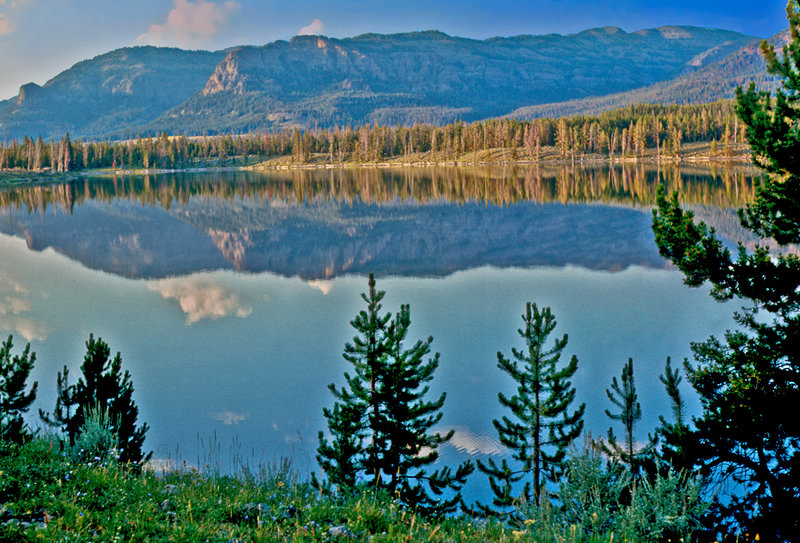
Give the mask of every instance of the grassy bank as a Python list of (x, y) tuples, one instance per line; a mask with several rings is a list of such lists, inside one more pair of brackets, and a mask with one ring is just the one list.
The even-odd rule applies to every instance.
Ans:
[(225, 542), (298, 541), (362, 541), (383, 542), (418, 541), (550, 541), (554, 542), (581, 541), (595, 543), (636, 539), (628, 535), (608, 533), (590, 536), (578, 526), (562, 526), (541, 516), (508, 524), (462, 516), (444, 519), (425, 518), (399, 506), (391, 497), (367, 491), (344, 496), (332, 495), (299, 480), (286, 463), (263, 467), (257, 471), (243, 471), (236, 477), (217, 475), (186, 467), (170, 472), (126, 469), (111, 458), (82, 457), (53, 438), (40, 438), (24, 446), (0, 446), (0, 541), (193, 541)]
[(307, 155), (302, 161), (287, 155), (269, 158), (246, 168), (256, 170), (296, 168), (356, 167), (365, 166), (408, 166), (513, 164), (526, 165), (558, 166), (562, 165), (633, 164), (639, 163), (658, 164), (741, 164), (750, 162), (750, 148), (744, 144), (733, 144), (721, 151), (711, 142), (686, 143), (678, 156), (662, 154), (655, 149), (645, 149), (640, 156), (629, 155), (624, 157), (617, 154), (612, 157), (606, 154), (588, 153), (568, 154), (565, 158), (555, 146), (541, 147), (537, 156), (525, 149), (493, 148), (451, 157), (447, 157), (441, 152), (425, 152), (393, 157), (371, 162), (337, 161), (326, 153), (315, 153)]

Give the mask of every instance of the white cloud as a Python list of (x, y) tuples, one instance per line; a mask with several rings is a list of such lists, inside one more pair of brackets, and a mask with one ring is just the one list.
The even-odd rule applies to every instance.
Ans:
[[(8, 18), (7, 13), (3, 12), (0, 12), (0, 36), (13, 33), (16, 29), (14, 22)], [(14, 0), (10, 1), (4, 0), (0, 0), (0, 7), (2, 7), (4, 11), (13, 10), (20, 8), (30, 2), (30, 0)]]
[(198, 0), (194, 3), (190, 0), (175, 0), (175, 6), (169, 13), (165, 23), (152, 25), (147, 32), (137, 37), (137, 42), (163, 46), (168, 45), (175, 45), (186, 47), (200, 45), (219, 32), (227, 23), (232, 13), (238, 10), (241, 6), (238, 2), (231, 0), (220, 3), (211, 2), (206, 0)]
[(215, 283), (211, 278), (203, 276), (193, 276), (184, 278), (165, 279), (148, 283), (148, 288), (153, 291), (157, 291), (166, 299), (172, 299), (177, 301), (181, 309), (187, 316), (187, 324), (193, 324), (205, 318), (216, 319), (233, 315), (242, 318), (248, 317), (252, 312), (252, 307), (245, 304), (240, 300), (238, 294), (222, 285)]
[(249, 413), (237, 413), (225, 410), (217, 413), (212, 413), (211, 415), (214, 420), (220, 421), (229, 426), (232, 425), (237, 425), (241, 422), (249, 418)]
[(324, 25), (320, 19), (316, 18), (308, 25), (303, 27), (298, 31), (298, 35), (317, 35), (321, 34), (324, 30)]
[(9, 21), (8, 21), (3, 13), (0, 13), (0, 36), (12, 33), (14, 30), (14, 28)]

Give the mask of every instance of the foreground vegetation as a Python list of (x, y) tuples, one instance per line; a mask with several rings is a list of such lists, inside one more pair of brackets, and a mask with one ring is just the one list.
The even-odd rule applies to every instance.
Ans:
[[(565, 487), (562, 495), (577, 498), (568, 509), (524, 507), (515, 522), (459, 516), (446, 518), (423, 516), (387, 493), (361, 487), (351, 492), (331, 494), (329, 489), (301, 481), (286, 462), (251, 470), (243, 469), (233, 477), (186, 467), (170, 471), (142, 471), (115, 461), (113, 451), (94, 450), (91, 457), (53, 436), (42, 436), (24, 445), (0, 444), (0, 541), (255, 541), (475, 541), (515, 542), (520, 541), (608, 543), (615, 541), (644, 541), (659, 540), (650, 533), (664, 529), (664, 521), (657, 518), (666, 505), (663, 489), (651, 489), (632, 507), (620, 509), (611, 504), (580, 499), (591, 487)], [(598, 464), (599, 456), (577, 456), (574, 467), (590, 473)], [(612, 489), (595, 486), (597, 493)], [(653, 509), (654, 498), (663, 509)]]
[[(428, 359), (432, 337), (409, 346), (404, 343), (411, 323), (408, 305), (395, 314), (380, 312), (383, 295), (370, 275), (366, 306), (351, 323), (358, 333), (343, 353), (354, 369), (343, 387), (330, 386), (336, 400), (332, 409), (324, 409), (329, 438), (321, 431), (317, 458), (325, 478), (295, 473), (287, 462), (252, 470), (246, 466), (228, 475), (187, 466), (160, 473), (141, 447), (148, 424), (139, 424), (131, 377), (105, 342), (90, 335), (78, 378), (70, 385), (68, 366), (57, 374), (57, 401), (51, 414), (39, 409), (40, 419), (56, 432), (32, 431), (23, 418), (35, 400), (39, 383), (26, 383), (37, 358), (28, 344), (18, 353), (10, 337), (0, 347), (0, 538), (8, 540), (153, 541), (329, 540), (335, 538), (377, 541), (419, 540), (508, 541), (513, 540), (611, 542), (616, 537), (631, 541), (690, 541), (707, 506), (700, 480), (670, 468), (648, 449), (624, 459), (602, 454), (597, 442), (587, 437), (581, 450), (573, 445), (582, 427), (583, 406), (571, 416), (570, 431), (557, 421), (576, 392), (563, 381), (578, 369), (574, 356), (566, 371), (554, 370), (567, 339), (556, 340), (556, 354), (545, 345), (556, 323), (548, 308), (542, 312), (529, 303), (525, 332), (520, 332), (533, 356), (530, 360), (514, 349), (515, 357), (532, 366), (516, 377), (528, 383), (508, 402), (520, 424), (502, 440), (526, 466), (514, 473), (505, 461), (491, 473), (490, 484), (496, 496), (491, 506), (466, 504), (460, 490), (475, 467), (468, 460), (454, 470), (433, 465), (440, 446), (453, 435), (431, 430), (440, 419), (445, 394), (430, 402), (427, 389), (438, 365), (438, 353)], [(632, 425), (640, 416), (632, 381), (627, 401)], [(529, 484), (531, 436), (534, 440), (535, 493)], [(498, 355), (499, 365), (517, 376), (516, 365)], [(522, 479), (526, 489), (518, 496), (514, 485)], [(561, 435), (558, 444), (548, 443), (554, 430)], [(541, 414), (530, 400), (543, 406)]]

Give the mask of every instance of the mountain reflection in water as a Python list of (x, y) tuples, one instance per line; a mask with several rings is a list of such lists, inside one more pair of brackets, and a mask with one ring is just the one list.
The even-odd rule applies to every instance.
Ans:
[(89, 178), (53, 185), (41, 185), (0, 191), (0, 232), (26, 238), (29, 247), (38, 251), (49, 247), (89, 267), (132, 278), (159, 278), (213, 270), (263, 271), (309, 279), (326, 279), (346, 273), (415, 276), (436, 276), (486, 265), (500, 267), (563, 266), (570, 265), (603, 270), (665, 266), (652, 241), (648, 218), (659, 182), (680, 193), (685, 203), (699, 208), (697, 212), (724, 236), (745, 239), (732, 208), (741, 206), (752, 194), (752, 169), (647, 168), (635, 167), (557, 168), (521, 167), (292, 170), (288, 171), (190, 173)]

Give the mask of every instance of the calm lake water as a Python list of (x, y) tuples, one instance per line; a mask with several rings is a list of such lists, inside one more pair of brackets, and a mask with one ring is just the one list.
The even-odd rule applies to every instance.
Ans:
[(658, 182), (683, 191), (685, 202), (729, 240), (739, 237), (734, 210), (753, 193), (749, 170), (546, 169), (524, 168), (310, 171), (271, 173), (210, 173), (84, 178), (68, 183), (0, 191), (0, 334), (13, 334), (18, 348), (29, 340), (38, 357), (34, 375), (40, 390), (35, 408), (53, 409), (57, 372), (66, 364), (76, 376), (90, 331), (106, 340), (132, 374), (141, 420), (150, 424), (146, 445), (156, 456), (205, 463), (209, 457), (227, 467), (234, 450), (251, 462), (271, 461), (288, 455), (303, 472), (313, 470), (318, 431), (324, 428), (322, 408), (333, 403), (326, 385), (343, 381), (342, 347), (354, 334), (348, 323), (360, 308), (367, 273), (376, 273), (379, 288), (387, 291), (383, 309), (396, 311), (401, 303), (411, 304), (411, 341), (431, 335), (442, 359), (432, 389), (447, 392), (442, 428), (456, 428), (456, 436), (443, 452), (447, 460), (502, 452), (490, 421), (503, 414), (496, 399), (498, 391), (512, 392), (512, 382), (496, 369), (496, 353), (521, 344), (517, 333), (526, 300), (551, 307), (559, 323), (556, 333), (569, 335), (567, 355), (576, 354), (581, 362), (575, 381), (580, 401), (587, 402), (586, 428), (598, 436), (608, 429), (606, 389), (629, 356), (633, 357), (643, 416), (637, 432), (641, 440), (670, 409), (658, 377), (668, 355), (678, 362), (691, 355), (689, 345), (733, 326), (731, 315), (737, 305), (713, 303), (705, 289), (689, 289), (656, 250), (650, 230), (651, 208)]

